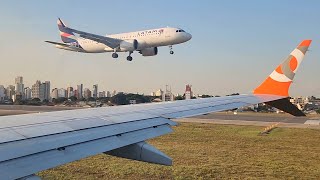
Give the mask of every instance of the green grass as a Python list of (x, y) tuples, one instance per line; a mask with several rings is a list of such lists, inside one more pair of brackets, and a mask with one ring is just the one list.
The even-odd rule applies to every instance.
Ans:
[(320, 179), (320, 130), (304, 129), (275, 128), (269, 136), (257, 136), (262, 129), (261, 127), (249, 126), (219, 125), (211, 124), (182, 123), (174, 129), (174, 133), (148, 141), (173, 158), (174, 162), (173, 166), (169, 167), (123, 159), (105, 155), (98, 155), (39, 173), (40, 176), (45, 179)]

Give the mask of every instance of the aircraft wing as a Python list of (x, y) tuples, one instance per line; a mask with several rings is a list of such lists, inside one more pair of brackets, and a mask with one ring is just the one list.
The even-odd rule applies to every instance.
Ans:
[(102, 43), (108, 46), (113, 49), (119, 47), (120, 43), (122, 40), (117, 39), (103, 36), (94, 34), (81, 31), (66, 27), (68, 29), (72, 32), (80, 35), (80, 37), (81, 37), (92, 40), (97, 42)]
[(288, 106), (289, 101), (287, 93), (293, 78), (286, 68), (290, 68), (290, 73), (295, 73), (300, 64), (305, 53), (311, 41), (307, 40), (301, 43), (279, 67), (275, 70), (278, 74), (273, 73), (250, 95), (243, 95), (176, 101), (172, 102), (156, 103), (109, 107), (89, 109), (84, 109), (32, 114), (9, 116), (0, 117), (0, 175), (1, 179), (15, 179), (25, 177), (33, 178), (34, 173), (100, 153), (108, 154), (119, 157), (166, 165), (172, 165), (172, 159), (144, 141), (152, 138), (172, 132), (171, 126), (177, 124), (171, 120), (178, 118), (187, 117), (232, 109), (259, 103), (265, 102), (294, 115), (304, 115), (294, 106)]

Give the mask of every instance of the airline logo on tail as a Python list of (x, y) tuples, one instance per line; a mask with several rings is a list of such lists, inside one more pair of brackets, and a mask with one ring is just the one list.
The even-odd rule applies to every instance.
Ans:
[(311, 40), (305, 40), (300, 43), (298, 47), (292, 51), (288, 58), (273, 71), (269, 76), (259, 87), (254, 90), (254, 94), (270, 94), (284, 96), (289, 96), (288, 94), (289, 88), (291, 84), (296, 72), (300, 65), (311, 43)]
[(63, 21), (59, 18), (57, 21), (57, 24), (60, 32), (61, 40), (65, 43), (77, 43), (76, 36), (72, 33), (73, 32), (69, 30)]

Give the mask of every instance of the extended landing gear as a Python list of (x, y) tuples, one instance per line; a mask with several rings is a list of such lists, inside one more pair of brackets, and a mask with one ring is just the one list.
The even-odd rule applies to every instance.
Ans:
[(112, 55), (113, 58), (118, 58), (118, 55), (116, 51), (117, 49), (115, 47), (114, 52)]
[(118, 58), (118, 54), (117, 53), (113, 53), (112, 56), (114, 58)]
[(127, 56), (127, 60), (130, 61), (134, 60), (133, 59), (131, 55), (133, 52), (131, 50), (129, 53), (129, 56)]
[(172, 48), (173, 50), (172, 45), (169, 46), (170, 52), (170, 54), (174, 54), (174, 50), (173, 52)]

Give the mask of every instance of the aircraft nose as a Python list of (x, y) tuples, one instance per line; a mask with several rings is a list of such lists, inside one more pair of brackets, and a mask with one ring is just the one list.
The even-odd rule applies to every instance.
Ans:
[(189, 41), (192, 37), (193, 36), (189, 33), (186, 33), (186, 36)]

